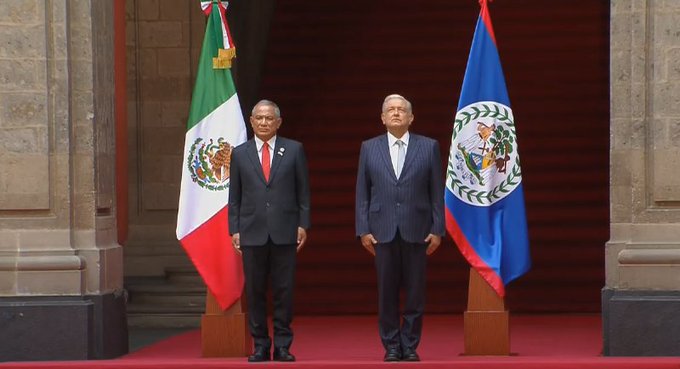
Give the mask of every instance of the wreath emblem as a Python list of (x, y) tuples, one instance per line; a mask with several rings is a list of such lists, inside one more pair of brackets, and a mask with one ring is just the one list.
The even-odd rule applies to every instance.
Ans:
[(194, 142), (190, 148), (186, 162), (192, 181), (201, 187), (213, 191), (221, 191), (229, 187), (229, 175), (231, 155), (233, 148), (222, 136), (215, 141), (211, 138), (206, 143), (204, 139), (199, 137)]
[(521, 182), (521, 170), (519, 158), (517, 154), (516, 132), (511, 108), (497, 102), (488, 101), (472, 103), (458, 111), (455, 118), (448, 164), (446, 185), (457, 198), (471, 205), (482, 206), (488, 206), (510, 194)]

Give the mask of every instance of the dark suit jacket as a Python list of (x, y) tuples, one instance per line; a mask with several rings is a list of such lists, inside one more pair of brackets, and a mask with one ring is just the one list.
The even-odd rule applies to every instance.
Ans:
[(444, 220), (444, 180), (442, 176), (439, 146), (436, 140), (411, 133), (401, 176), (397, 179), (392, 166), (388, 144), (387, 133), (363, 142), (361, 147), (356, 188), (356, 233), (357, 237), (370, 233), (381, 243), (393, 241), (398, 228), (402, 238), (409, 242), (422, 243), (429, 233), (443, 236), (445, 231)]
[(265, 181), (255, 142), (253, 138), (233, 149), (231, 156), (229, 202), (229, 234), (240, 233), (240, 244), (246, 246), (255, 246), (264, 245), (270, 236), (274, 244), (297, 244), (297, 228), (301, 227), (306, 229), (310, 227), (310, 195), (307, 164), (302, 144), (296, 141), (277, 136), (274, 150), (269, 182)]

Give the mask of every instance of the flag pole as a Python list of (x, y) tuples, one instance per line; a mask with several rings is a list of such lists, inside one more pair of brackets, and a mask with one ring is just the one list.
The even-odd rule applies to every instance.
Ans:
[(181, 185), (176, 236), (207, 286), (206, 309), (201, 319), (202, 355), (206, 357), (243, 357), (248, 355), (252, 345), (252, 339), (248, 331), (243, 294), (244, 281), (241, 256), (232, 248), (228, 228), (228, 199), (230, 158), (232, 148), (246, 141), (247, 135), (235, 85), (230, 70), (236, 51), (227, 22), (226, 14), (228, 2), (220, 0), (200, 1), (201, 9), (208, 16), (187, 123)]
[(499, 296), (496, 292), (478, 272), (471, 266), (469, 276), (468, 298), (467, 309), (464, 313), (464, 355), (491, 355), (506, 356), (510, 354), (509, 322), (509, 313), (505, 306), (503, 297)]
[[(509, 319), (509, 312), (505, 307), (504, 298), (496, 292), (474, 267), (470, 267), (468, 291), (468, 298), (467, 309), (464, 313), (464, 355), (487, 355), (508, 356), (510, 352)], [(478, 0), (482, 10), (482, 16), (488, 16), (488, 3), (492, 0)], [(490, 37), (495, 40), (493, 29), (489, 29)]]
[[(509, 314), (504, 301), (506, 284), (526, 273), (531, 264), (528, 249), (528, 234), (514, 121), (488, 7), (491, 0), (478, 0), (481, 7), (474, 34), (454, 122), (445, 196), (447, 230), (470, 265), (467, 308), (464, 313), (464, 355), (510, 355)], [(492, 137), (494, 141), (504, 140), (504, 145), (486, 149)], [(506, 164), (511, 161), (512, 170), (506, 171)], [(497, 216), (499, 209), (504, 212), (504, 216)]]
[[(252, 338), (248, 330), (248, 323), (245, 298), (244, 294), (229, 307), (223, 310), (215, 295), (208, 289), (206, 295), (206, 309), (201, 318), (202, 357), (244, 357), (250, 353), (252, 346)], [(221, 35), (223, 40), (223, 47), (218, 49), (218, 55), (213, 58), (213, 69), (230, 69), (232, 65), (232, 60), (236, 55), (235, 48), (226, 18), (226, 4), (220, 0), (211, 2), (204, 10), (208, 15), (213, 11), (219, 11), (220, 22), (214, 22), (214, 26), (222, 29), (216, 33)]]
[(222, 310), (215, 297), (209, 290), (206, 296), (206, 310), (201, 319), (202, 357), (243, 357), (248, 355), (252, 347), (252, 338), (248, 331), (248, 323), (247, 314), (243, 312), (246, 310), (246, 305), (245, 296), (243, 296), (235, 302), (232, 306), (225, 310)]

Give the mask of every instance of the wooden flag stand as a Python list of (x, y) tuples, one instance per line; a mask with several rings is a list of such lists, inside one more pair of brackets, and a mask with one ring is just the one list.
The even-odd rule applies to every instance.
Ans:
[(470, 268), (470, 272), (467, 309), (464, 314), (464, 355), (510, 355), (509, 327), (509, 313), (505, 308), (503, 298), (499, 296), (474, 268)]
[(220, 307), (216, 299), (212, 293), (208, 292), (206, 296), (206, 310), (201, 320), (202, 357), (243, 357), (249, 355), (252, 347), (252, 338), (248, 331), (248, 325), (247, 314), (243, 312), (245, 305), (245, 300), (243, 297), (235, 302), (231, 307), (224, 311)]

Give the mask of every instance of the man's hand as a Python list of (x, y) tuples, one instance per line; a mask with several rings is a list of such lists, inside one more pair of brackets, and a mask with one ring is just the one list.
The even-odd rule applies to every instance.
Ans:
[(232, 245), (236, 251), (239, 255), (242, 255), (242, 253), (240, 249), (240, 234), (238, 233), (236, 233), (231, 236), (232, 241)]
[(432, 234), (429, 234), (424, 241), (429, 244), (426, 250), (426, 253), (428, 256), (433, 254), (441, 244), (441, 236), (436, 235)]
[(304, 228), (298, 227), (297, 237), (297, 241), (298, 245), (296, 250), (298, 250), (295, 252), (299, 252), (303, 247), (307, 239), (307, 236), (306, 231)]
[(361, 242), (363, 247), (370, 253), (374, 256), (376, 255), (375, 248), (374, 244), (375, 245), (378, 241), (374, 238), (372, 234), (369, 233), (361, 236)]

